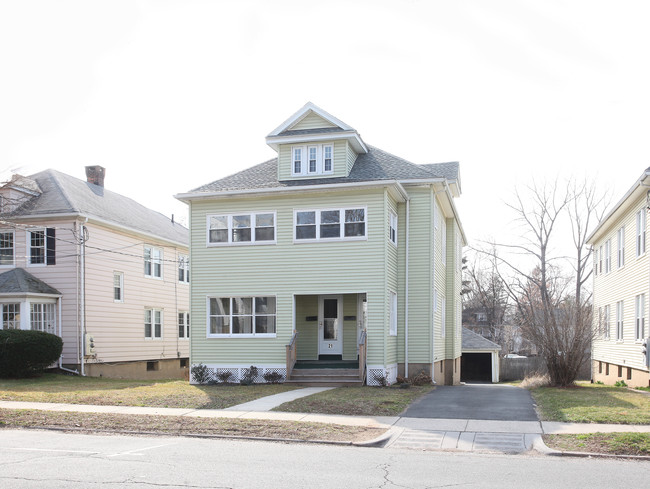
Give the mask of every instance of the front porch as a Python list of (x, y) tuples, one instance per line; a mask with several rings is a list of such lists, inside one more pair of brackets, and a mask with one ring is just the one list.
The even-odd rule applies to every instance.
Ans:
[(366, 331), (367, 305), (365, 292), (355, 294), (325, 295), (294, 295), (294, 332), (291, 340), (287, 347), (286, 383), (319, 386), (364, 385), (366, 370)]

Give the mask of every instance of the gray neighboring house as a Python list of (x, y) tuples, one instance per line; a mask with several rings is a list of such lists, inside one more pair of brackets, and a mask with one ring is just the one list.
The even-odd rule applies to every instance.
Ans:
[(63, 337), (64, 347), (59, 365), (84, 375), (141, 378), (187, 377), (189, 352), (189, 267), (188, 230), (165, 216), (104, 187), (105, 168), (98, 166), (86, 167), (86, 181), (49, 169), (27, 177), (16, 175), (0, 188), (0, 315), (3, 329), (14, 328), (46, 331)]
[(468, 329), (463, 327), (462, 334), (461, 381), (486, 381), (495, 383), (499, 382), (499, 353), (501, 349), (499, 345)]

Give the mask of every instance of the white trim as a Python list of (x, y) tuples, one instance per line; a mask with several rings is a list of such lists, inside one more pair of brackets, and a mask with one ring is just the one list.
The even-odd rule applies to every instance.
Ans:
[(389, 330), (388, 335), (397, 337), (398, 332), (398, 298), (397, 293), (390, 289), (389, 290)]
[[(151, 311), (151, 336), (143, 335), (145, 340), (150, 341), (160, 341), (164, 339), (164, 313), (163, 308), (157, 307), (149, 307), (145, 306), (143, 310), (146, 315), (146, 311)], [(157, 324), (155, 320), (155, 315), (156, 311), (160, 313), (160, 336), (155, 336), (155, 325)], [(147, 324), (143, 316), (143, 327)]]
[(272, 131), (267, 137), (275, 136), (284, 131), (298, 122), (308, 115), (310, 111), (311, 111), (331, 123), (347, 131), (354, 130), (353, 128), (314, 104), (311, 102), (307, 102), (307, 103)]
[[(293, 242), (297, 244), (306, 243), (339, 242), (344, 241), (368, 241), (368, 211), (367, 206), (344, 206), (346, 207), (327, 208), (293, 209)], [(338, 237), (328, 238), (324, 238), (320, 237), (321, 225), (321, 213), (328, 211), (339, 211), (339, 229), (340, 233)], [(364, 223), (364, 236), (355, 236), (345, 237), (345, 211), (350, 210), (358, 210), (360, 209), (364, 211), (364, 221), (353, 222), (350, 224), (360, 223)], [(315, 212), (314, 224), (307, 224), (302, 226), (314, 226), (316, 238), (309, 238), (299, 239), (297, 236), (297, 213)]]
[[(206, 214), (206, 247), (241, 246), (249, 246), (272, 245), (277, 244), (277, 211), (245, 211), (233, 213), (221, 214)], [(232, 218), (235, 216), (244, 216), (246, 215), (250, 216), (251, 241), (232, 242), (232, 236), (233, 227), (232, 224)], [(255, 232), (256, 226), (256, 215), (272, 214), (273, 218), (274, 240), (263, 240), (257, 241)], [(227, 235), (228, 241), (220, 242), (210, 242), (210, 220), (215, 217), (223, 217), (227, 218)]]
[(0, 268), (5, 269), (14, 268), (16, 265), (16, 235), (15, 230), (7, 228), (0, 229), (0, 233), (12, 234), (12, 263), (3, 265), (0, 264)]
[[(155, 246), (154, 245), (144, 244), (143, 249), (143, 269), (144, 277), (157, 280), (164, 280), (164, 248)], [(146, 266), (144, 266), (147, 262), (145, 252), (148, 248), (150, 251), (150, 256), (149, 261), (151, 265), (151, 273), (149, 274), (146, 273)], [(155, 264), (160, 264), (160, 275), (154, 274)], [(154, 258), (154, 250), (158, 251), (159, 253), (158, 257)]]
[[(334, 172), (334, 142), (327, 142), (320, 144), (291, 145), (291, 177), (320, 177), (324, 175), (332, 175)], [(331, 148), (331, 159), (332, 169), (326, 172), (324, 168), (324, 154), (327, 147)], [(300, 150), (300, 172), (295, 172), (295, 164), (297, 160), (295, 157), (296, 150)], [(311, 163), (310, 153), (313, 148), (315, 151), (315, 164), (314, 171), (311, 171), (310, 161)]]
[[(396, 248), (398, 245), (398, 217), (397, 213), (391, 210), (389, 213), (389, 240)], [(394, 229), (394, 239), (393, 241), (392, 232)]]
[[(124, 272), (118, 271), (114, 271), (113, 274), (113, 302), (118, 303), (124, 303)], [(120, 299), (115, 299), (115, 277), (119, 275), (120, 279), (119, 287), (120, 293)]]
[[(37, 227), (31, 228), (25, 231), (26, 235), (25, 250), (26, 248), (26, 266), (31, 268), (32, 267), (47, 267), (47, 234), (46, 227), (41, 227)], [(34, 232), (42, 232), (44, 241), (43, 246), (43, 263), (32, 263), (31, 260), (31, 234)]]

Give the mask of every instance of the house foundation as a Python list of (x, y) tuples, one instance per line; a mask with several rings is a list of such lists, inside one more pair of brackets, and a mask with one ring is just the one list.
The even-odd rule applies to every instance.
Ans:
[(650, 372), (623, 365), (619, 365), (602, 361), (592, 360), (592, 380), (595, 382), (602, 382), (606, 384), (612, 385), (621, 380), (630, 387), (650, 387)]
[[(189, 380), (189, 358), (176, 358), (174, 359), (164, 359), (148, 361), (121, 362), (111, 363), (88, 363), (84, 365), (84, 370), (86, 375), (92, 377), (105, 377), (109, 378), (158, 380), (167, 379), (180, 379)], [(65, 368), (79, 371), (79, 365), (64, 365)]]

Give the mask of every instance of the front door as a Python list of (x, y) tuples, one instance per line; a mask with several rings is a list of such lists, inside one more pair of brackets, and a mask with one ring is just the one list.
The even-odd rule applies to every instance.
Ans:
[(319, 330), (319, 355), (342, 355), (343, 347), (343, 328), (342, 305), (342, 296), (319, 296), (319, 316), (318, 320)]

